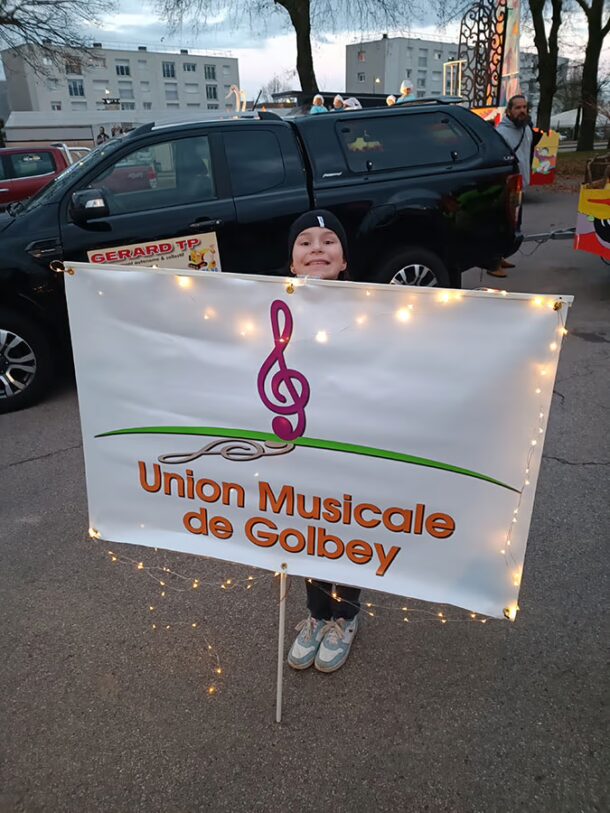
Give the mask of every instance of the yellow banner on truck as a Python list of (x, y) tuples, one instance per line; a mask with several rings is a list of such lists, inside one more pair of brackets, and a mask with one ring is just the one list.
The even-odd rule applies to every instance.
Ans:
[(103, 264), (175, 268), (185, 268), (206, 271), (222, 271), (217, 240), (215, 231), (177, 238), (164, 239), (143, 243), (94, 249), (86, 254), (90, 263)]

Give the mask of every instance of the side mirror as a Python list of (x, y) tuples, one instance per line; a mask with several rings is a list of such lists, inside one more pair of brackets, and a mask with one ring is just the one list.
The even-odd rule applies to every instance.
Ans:
[(104, 190), (96, 189), (86, 189), (73, 193), (70, 208), (70, 214), (75, 222), (88, 222), (92, 220), (108, 217), (110, 213), (107, 199)]

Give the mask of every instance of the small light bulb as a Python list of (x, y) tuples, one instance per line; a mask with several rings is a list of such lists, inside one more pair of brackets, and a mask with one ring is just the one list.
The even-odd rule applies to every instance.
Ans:
[(216, 674), (222, 674), (222, 668), (218, 667), (215, 670)]
[(138, 571), (139, 570), (143, 570), (144, 568), (144, 564), (143, 562), (139, 562), (137, 566)]
[(321, 330), (316, 333), (316, 334), (315, 338), (317, 342), (322, 343), (326, 343), (328, 340), (328, 335), (326, 331), (325, 330)]
[(524, 484), (528, 486), (530, 485), (530, 480), (528, 479), (526, 479)]
[(409, 321), (411, 317), (411, 311), (407, 308), (401, 308), (396, 311), (396, 318), (400, 321), (405, 323)]
[(558, 346), (556, 342), (552, 342), (549, 346), (549, 349), (552, 351), (556, 351)]
[(197, 627), (197, 623), (195, 622), (194, 622), (191, 624), (192, 628), (196, 628)]
[(531, 442), (532, 447), (537, 445), (537, 440), (533, 439)]
[(212, 695), (216, 693), (216, 687), (212, 685), (213, 686), (209, 686), (207, 691), (209, 695)]
[(540, 394), (541, 393), (541, 389), (540, 388), (536, 388), (535, 391), (536, 394)]
[(178, 286), (184, 289), (188, 288), (192, 285), (192, 281), (190, 277), (184, 276), (179, 276), (175, 279), (177, 279)]

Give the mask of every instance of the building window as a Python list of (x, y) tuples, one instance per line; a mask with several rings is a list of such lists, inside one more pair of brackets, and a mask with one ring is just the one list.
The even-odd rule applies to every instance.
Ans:
[(418, 67), (427, 67), (427, 57), (425, 56), (422, 56), (418, 57)]
[(150, 92), (150, 82), (148, 81), (141, 81), (140, 84), (141, 91), (146, 93)]
[(222, 68), (223, 76), (229, 76), (231, 72), (231, 70), (229, 65), (223, 65)]
[(434, 59), (437, 60), (441, 60), (442, 58), (442, 52), (440, 51), (434, 51)]
[(169, 101), (178, 100), (178, 89), (176, 83), (165, 83), (165, 99)]
[(411, 69), (407, 69), (405, 73), (406, 73), (406, 78), (411, 78), (412, 72), (412, 70)]
[(179, 109), (180, 106), (179, 103), (175, 102), (168, 102), (167, 101), (166, 106), (168, 109)]
[(72, 101), (71, 104), (71, 109), (77, 111), (82, 111), (87, 109), (87, 105), (86, 101)]
[(441, 71), (432, 71), (432, 77), (433, 81), (441, 81), (442, 74)]
[(200, 103), (187, 103), (187, 108), (200, 108)]
[(46, 83), (47, 89), (51, 90), (55, 90), (58, 89), (59, 82), (58, 79), (54, 78), (47, 78)]
[(71, 74), (82, 75), (82, 68), (81, 61), (76, 58), (68, 58), (65, 63), (65, 68), (66, 74)]
[(424, 78), (418, 78), (417, 83), (417, 87), (420, 88), (425, 88), (426, 82), (425, 76)]
[(218, 96), (217, 87), (213, 85), (206, 85), (206, 98), (209, 100), (217, 100)]
[(359, 82), (365, 82), (365, 73), (360, 72), (357, 74), (357, 78)]
[(196, 63), (184, 63), (183, 66), (183, 71), (186, 72), (196, 72)]
[(185, 83), (184, 87), (186, 93), (198, 93), (199, 91), (199, 87), (198, 83)]
[(211, 80), (216, 81), (216, 65), (204, 65), (204, 70), (205, 80)]
[(359, 50), (357, 56), (358, 62), (362, 63), (366, 62), (366, 52), (363, 50)]
[(143, 102), (143, 109), (146, 110), (151, 110), (152, 108), (152, 103), (148, 101), (144, 101), (146, 102)]
[(217, 104), (208, 104), (207, 107), (208, 110), (217, 110), (219, 109), (219, 105)]
[(147, 60), (145, 59), (138, 59), (138, 64), (140, 67), (144, 67), (147, 66)]
[(425, 96), (425, 91), (418, 90), (416, 95), (418, 99), (419, 98), (424, 98)]
[(56, 102), (51, 102), (51, 110), (54, 111), (61, 111), (62, 109), (62, 103), (59, 101), (54, 101)]
[(70, 96), (75, 97), (85, 97), (84, 84), (82, 79), (74, 79), (68, 81), (68, 91)]
[(168, 78), (175, 78), (175, 62), (162, 62), (162, 73), (163, 77)]
[(104, 92), (107, 87), (109, 83), (107, 79), (102, 79), (100, 80), (93, 80), (93, 87), (94, 91), (100, 92)]
[(136, 108), (135, 102), (121, 102), (121, 110), (135, 110)]
[(119, 98), (128, 100), (134, 98), (134, 94), (132, 84), (129, 82), (119, 82)]
[(128, 60), (123, 60), (121, 61), (117, 61), (115, 66), (116, 74), (120, 76), (130, 76), (130, 65)]

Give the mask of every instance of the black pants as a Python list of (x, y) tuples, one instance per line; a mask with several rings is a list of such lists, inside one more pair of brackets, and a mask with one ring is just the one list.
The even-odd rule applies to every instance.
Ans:
[[(313, 580), (305, 580), (307, 595), (307, 606), (313, 618), (320, 620), (326, 620), (340, 618), (350, 620), (356, 616), (360, 608), (359, 598), (361, 590), (357, 588), (340, 585), (336, 585), (334, 589), (331, 583)], [(333, 598), (332, 593), (336, 593), (337, 599)]]

